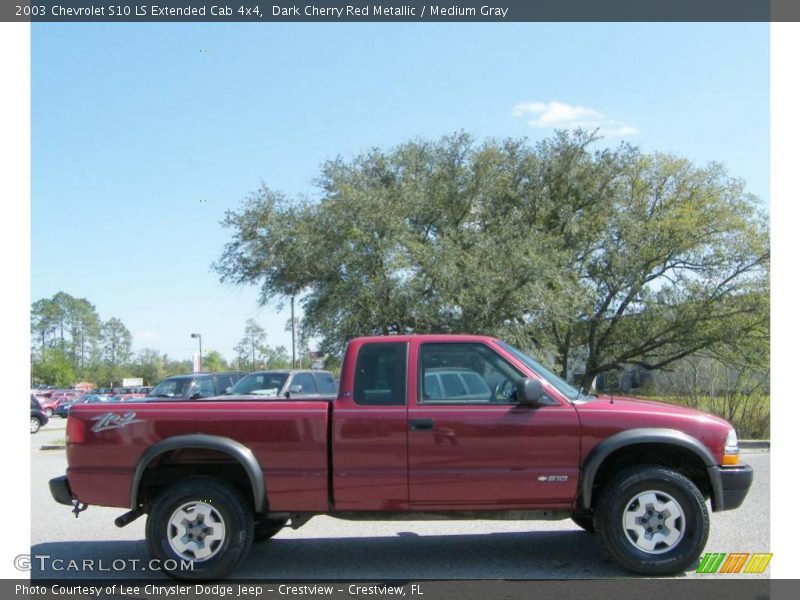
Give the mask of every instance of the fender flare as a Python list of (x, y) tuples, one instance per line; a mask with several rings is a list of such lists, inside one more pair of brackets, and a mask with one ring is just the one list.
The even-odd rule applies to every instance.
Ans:
[(244, 469), (248, 476), (253, 494), (255, 513), (264, 513), (266, 502), (265, 484), (261, 467), (252, 451), (241, 443), (226, 437), (201, 434), (191, 434), (171, 437), (160, 441), (147, 448), (141, 455), (136, 465), (131, 486), (131, 510), (137, 510), (139, 503), (139, 487), (143, 476), (149, 465), (157, 458), (167, 452), (182, 449), (205, 449), (221, 451), (235, 459)]
[(721, 498), (722, 488), (716, 461), (710, 451), (700, 440), (681, 431), (667, 428), (638, 428), (620, 432), (605, 439), (595, 446), (584, 461), (581, 472), (580, 495), (581, 500), (580, 507), (589, 510), (592, 502), (592, 490), (597, 473), (605, 459), (614, 452), (624, 447), (638, 444), (651, 443), (678, 446), (694, 453), (704, 464), (708, 473), (715, 502)]

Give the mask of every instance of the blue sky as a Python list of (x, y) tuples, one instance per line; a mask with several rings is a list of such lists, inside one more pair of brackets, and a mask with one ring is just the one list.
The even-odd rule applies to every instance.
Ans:
[(411, 138), (436, 137), (462, 129), (481, 137), (527, 136), (533, 140), (551, 135), (553, 126), (598, 125), (613, 145), (624, 139), (647, 150), (676, 152), (698, 162), (721, 161), (766, 203), (769, 195), (769, 24), (218, 24), (36, 24), (32, 25), (32, 300), (63, 291), (93, 301), (102, 318), (120, 317), (134, 335), (134, 348), (153, 347), (182, 359), (197, 348), (189, 333), (201, 331), (205, 349), (217, 349), (230, 359), (248, 318), (254, 317), (268, 330), (268, 343), (289, 345), (288, 311), (258, 306), (256, 289), (224, 286), (210, 268), (229, 236), (219, 221), (262, 181), (277, 190), (314, 197), (319, 163), (339, 155), (350, 157), (375, 146), (390, 147)]

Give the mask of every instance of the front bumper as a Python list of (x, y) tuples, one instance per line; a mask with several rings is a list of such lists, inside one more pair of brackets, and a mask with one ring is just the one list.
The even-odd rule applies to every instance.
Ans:
[(49, 482), (49, 486), (52, 497), (57, 503), (69, 506), (73, 506), (75, 500), (73, 496), (66, 476), (62, 476), (51, 479)]
[(743, 464), (733, 467), (725, 467), (717, 466), (708, 468), (714, 493), (712, 507), (714, 511), (731, 510), (741, 506), (750, 488), (753, 478), (753, 469), (748, 465)]

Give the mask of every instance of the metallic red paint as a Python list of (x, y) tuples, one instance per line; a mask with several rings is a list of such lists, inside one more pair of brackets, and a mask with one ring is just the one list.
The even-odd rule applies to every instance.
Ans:
[[(67, 445), (69, 487), (77, 499), (88, 504), (128, 507), (135, 468), (145, 450), (160, 441), (175, 436), (199, 433), (233, 439), (252, 451), (262, 468), (269, 510), (323, 513), (334, 511), (479, 510), (574, 508), (583, 461), (598, 443), (617, 432), (637, 427), (674, 428), (699, 439), (719, 461), (730, 425), (719, 418), (685, 408), (624, 398), (600, 398), (589, 402), (572, 404), (544, 381), (542, 386), (557, 402), (556, 406), (530, 407), (515, 405), (426, 405), (418, 403), (417, 359), (421, 343), (479, 342), (493, 349), (527, 377), (538, 377), (491, 338), (482, 336), (427, 335), (362, 338), (351, 341), (345, 355), (338, 398), (327, 401), (256, 401), (232, 398), (226, 400), (74, 405), (70, 412), (68, 430), (77, 432), (83, 424), (83, 440), (71, 438)], [(405, 406), (359, 406), (352, 401), (357, 352), (367, 343), (401, 342), (407, 344), (407, 400)], [(93, 432), (98, 418), (109, 413), (120, 415), (136, 413), (129, 425)], [(411, 419), (433, 419), (434, 427), (426, 431), (409, 431)], [(190, 452), (182, 460), (193, 460)]]
[[(328, 455), (327, 436), (329, 403), (324, 401), (242, 402), (232, 401), (222, 402), (160, 402), (80, 405), (70, 412), (69, 419), (79, 419), (85, 422), (85, 442), (67, 444), (68, 476), (71, 489), (79, 500), (88, 504), (129, 507), (131, 484), (137, 462), (144, 451), (154, 443), (173, 436), (201, 433), (234, 439), (253, 451), (261, 466), (267, 486), (267, 495), (271, 510), (324, 511), (328, 509), (327, 459)], [(109, 412), (120, 414), (134, 412), (137, 421), (123, 427), (97, 432), (92, 431), (93, 419)]]

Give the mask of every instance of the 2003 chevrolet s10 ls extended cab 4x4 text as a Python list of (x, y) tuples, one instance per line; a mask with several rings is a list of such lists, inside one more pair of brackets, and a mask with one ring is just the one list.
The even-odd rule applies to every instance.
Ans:
[(49, 482), (54, 499), (79, 511), (91, 504), (130, 509), (115, 521), (120, 527), (147, 513), (146, 540), (154, 559), (193, 562), (194, 569), (171, 572), (177, 578), (212, 579), (226, 576), (246, 554), (252, 542), (266, 540), (288, 525), (298, 527), (317, 514), (347, 519), (572, 519), (587, 530), (596, 530), (610, 554), (629, 570), (652, 575), (676, 573), (689, 567), (704, 549), (709, 531), (708, 499), (714, 511), (736, 508), (743, 502), (752, 481), (752, 468), (740, 463), (735, 429), (721, 418), (686, 408), (627, 398), (587, 395), (578, 391), (518, 349), (488, 336), (414, 335), (354, 339), (346, 348), (338, 396), (313, 400), (235, 396), (188, 401), (140, 401), (118, 406), (78, 404), (70, 412), (67, 427), (67, 474)]

